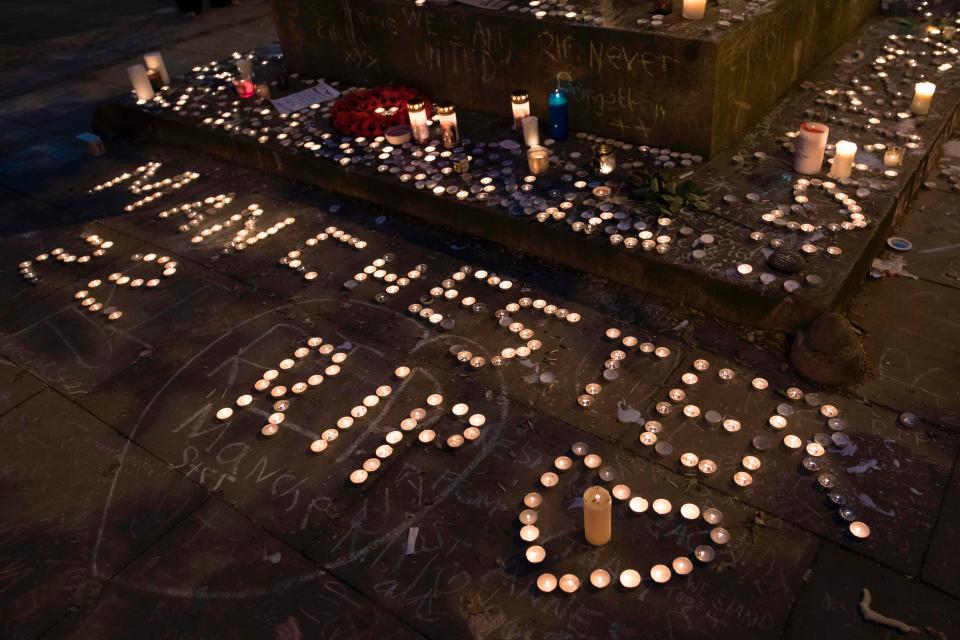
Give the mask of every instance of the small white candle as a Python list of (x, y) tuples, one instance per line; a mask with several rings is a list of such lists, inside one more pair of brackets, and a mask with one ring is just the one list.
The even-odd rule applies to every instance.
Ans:
[(127, 66), (127, 73), (139, 101), (148, 101), (153, 99), (155, 94), (148, 77), (146, 69), (144, 65), (138, 64)]
[(166, 86), (170, 84), (170, 77), (167, 70), (161, 52), (151, 52), (144, 55), (144, 61), (147, 69), (152, 70), (157, 72), (161, 80), (162, 85)]
[(803, 122), (798, 136), (794, 142), (794, 172), (810, 175), (820, 173), (830, 129), (824, 124), (812, 122)]
[(829, 176), (836, 178), (846, 178), (851, 175), (857, 148), (857, 144), (849, 141), (841, 140), (836, 145), (836, 152), (833, 160), (833, 164)]
[(933, 95), (936, 89), (936, 84), (929, 82), (920, 82), (915, 84), (915, 92), (911, 106), (911, 111), (917, 115), (925, 115), (929, 113)]
[(538, 118), (535, 116), (527, 116), (522, 119), (522, 126), (524, 141), (524, 143), (529, 147), (539, 146), (539, 131)]
[(707, 0), (683, 0), (682, 13), (682, 17), (689, 20), (699, 20), (704, 18)]

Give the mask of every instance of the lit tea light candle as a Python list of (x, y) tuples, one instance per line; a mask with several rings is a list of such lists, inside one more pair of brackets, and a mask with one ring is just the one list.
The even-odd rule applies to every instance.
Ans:
[(714, 560), (716, 556), (716, 552), (714, 548), (709, 545), (699, 545), (694, 550), (694, 557), (699, 561), (703, 563), (708, 563)]
[(624, 484), (619, 484), (613, 487), (612, 492), (613, 497), (618, 500), (623, 501), (627, 500), (630, 496), (631, 492), (630, 488)]
[(683, 0), (682, 11), (682, 18), (690, 20), (699, 20), (704, 18), (707, 0)]
[(610, 585), (611, 579), (610, 573), (603, 569), (597, 569), (592, 571), (589, 578), (591, 585), (598, 589), (603, 589)]
[(573, 464), (572, 460), (566, 456), (559, 456), (555, 459), (554, 464), (555, 468), (561, 471), (565, 471), (570, 469)]
[(711, 475), (715, 473), (717, 469), (717, 465), (715, 461), (708, 459), (704, 459), (699, 462), (698, 468), (701, 473), (705, 475)]
[(542, 503), (542, 497), (538, 492), (532, 492), (525, 495), (523, 502), (529, 508), (534, 509), (539, 507)]
[(217, 410), (216, 417), (220, 420), (226, 420), (230, 418), (233, 414), (233, 410), (229, 407), (225, 407)]
[(526, 542), (532, 542), (536, 540), (539, 536), (539, 531), (538, 527), (529, 524), (524, 526), (520, 529), (520, 538)]
[(752, 484), (753, 480), (752, 476), (749, 473), (741, 471), (734, 474), (733, 479), (735, 484), (741, 487), (746, 487)]
[(929, 82), (920, 82), (915, 84), (915, 91), (911, 105), (911, 112), (917, 115), (924, 115), (928, 114), (931, 106), (932, 99), (936, 89), (936, 84)]
[(546, 556), (545, 550), (542, 546), (534, 545), (527, 548), (525, 555), (528, 562), (535, 564), (542, 562)]
[(599, 467), (602, 463), (602, 459), (599, 455), (595, 454), (589, 454), (584, 457), (584, 465), (588, 468), (593, 469)]
[(537, 586), (539, 590), (545, 593), (549, 593), (555, 590), (558, 584), (556, 576), (549, 573), (544, 573), (537, 577)]
[(636, 513), (643, 513), (648, 509), (649, 505), (648, 501), (642, 497), (637, 496), (630, 499), (628, 505), (631, 510)]
[(535, 524), (538, 518), (538, 514), (536, 510), (532, 509), (526, 509), (520, 513), (518, 517), (520, 522), (525, 525), (530, 524)]
[(268, 423), (261, 428), (261, 433), (264, 437), (271, 438), (275, 436), (279, 431), (278, 425), (272, 423)]
[(698, 467), (699, 459), (697, 455), (693, 453), (688, 452), (680, 455), (680, 462), (684, 470), (690, 471), (695, 469)]
[(661, 584), (668, 582), (671, 577), (671, 572), (670, 568), (663, 564), (653, 565), (650, 571), (650, 575), (654, 582)]
[(672, 505), (668, 499), (659, 498), (654, 500), (653, 504), (652, 504), (654, 512), (660, 515), (665, 515), (669, 513), (672, 509)]
[(756, 471), (761, 467), (761, 463), (760, 459), (755, 456), (749, 455), (742, 459), (741, 463), (744, 468), (749, 471)]
[(802, 440), (798, 436), (791, 434), (787, 434), (783, 439), (783, 443), (788, 449), (795, 450), (799, 449), (802, 445)]
[(556, 486), (559, 481), (559, 478), (556, 473), (550, 472), (546, 472), (541, 476), (540, 481), (544, 487), (549, 488)]
[(716, 544), (726, 544), (730, 539), (730, 534), (725, 528), (721, 527), (714, 527), (710, 532), (710, 537), (712, 541)]
[(836, 144), (832, 167), (829, 173), (831, 177), (840, 179), (850, 177), (858, 147), (856, 143), (844, 140), (841, 140)]
[(683, 518), (690, 520), (696, 520), (700, 515), (700, 508), (696, 505), (692, 503), (686, 503), (681, 506), (680, 512)]
[(850, 533), (855, 537), (861, 539), (867, 538), (870, 534), (870, 528), (866, 523), (859, 521), (850, 522), (849, 529)]
[(627, 569), (622, 571), (619, 577), (620, 583), (625, 589), (633, 589), (640, 585), (641, 579), (640, 573), (633, 569)]
[(579, 578), (572, 574), (565, 574), (560, 578), (559, 585), (561, 590), (568, 594), (576, 592), (579, 588), (581, 583)]
[(678, 575), (687, 575), (693, 571), (693, 563), (689, 558), (680, 556), (674, 559), (672, 563), (672, 570)]
[(612, 511), (612, 500), (609, 492), (602, 487), (594, 486), (588, 488), (583, 495), (583, 510), (585, 535), (587, 542), (595, 546), (601, 546), (606, 544), (610, 541), (612, 533), (612, 525), (611, 521)]

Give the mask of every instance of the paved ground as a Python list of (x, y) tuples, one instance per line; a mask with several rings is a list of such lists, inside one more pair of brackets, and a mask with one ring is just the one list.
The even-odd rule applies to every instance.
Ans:
[[(863, 587), (871, 589), (875, 609), (944, 638), (958, 635), (960, 499), (960, 402), (957, 335), (960, 322), (960, 233), (950, 175), (936, 174), (898, 231), (915, 243), (905, 267), (915, 277), (866, 282), (850, 314), (868, 346), (869, 372), (856, 389), (818, 392), (847, 419), (849, 440), (836, 438), (822, 462), (873, 534), (865, 541), (854, 540), (797, 455), (779, 448), (759, 454), (749, 444), (785, 397), (773, 391), (795, 385), (777, 336), (742, 332), (468, 238), (451, 236), (388, 212), (168, 149), (110, 142), (109, 155), (93, 160), (72, 137), (86, 128), (94, 101), (125, 89), (125, 64), (145, 49), (162, 47), (172, 72), (272, 38), (265, 4), (253, 1), (185, 22), (148, 1), (128, 5), (122, 26), (92, 11), (86, 23), (68, 3), (56, 21), (11, 21), (0, 76), (0, 194), (5, 204), (0, 232), (0, 433), (6, 437), (0, 476), (0, 636), (15, 638), (354, 638), (541, 638), (648, 637), (895, 637), (895, 631), (864, 621), (857, 609)], [(670, 498), (675, 512), (658, 519), (617, 505), (615, 541), (598, 552), (584, 544), (574, 501), (592, 479), (579, 462), (546, 497), (538, 522), (548, 557), (542, 571), (587, 575), (594, 568), (647, 570), (709, 542), (708, 527), (675, 514), (684, 501), (722, 509), (731, 540), (712, 562), (660, 586), (541, 595), (532, 584), (540, 572), (524, 560), (517, 516), (524, 496), (574, 441), (586, 442), (638, 496)], [(639, 442), (638, 411), (647, 417), (699, 357), (712, 365), (687, 392), (691, 403), (741, 418), (744, 432), (732, 436), (671, 414), (663, 418), (665, 441), (719, 462), (720, 472), (698, 483)], [(291, 401), (280, 436), (270, 441), (258, 435), (272, 404), (250, 388), (253, 382), (315, 334), (348, 355), (341, 373)], [(292, 216), (295, 222), (235, 256), (221, 253), (224, 231), (196, 244), (156, 212), (177, 203), (235, 191), (230, 213), (259, 203), (265, 226)], [(409, 412), (436, 391), (446, 398), (427, 423), (441, 441), (465, 427), (445, 410), (459, 400), (488, 419), (479, 440), (457, 449), (422, 445), (409, 434), (362, 487), (346, 480)], [(515, 316), (537, 332), (544, 349), (505, 367), (473, 373), (448, 355), (455, 343), (486, 355), (519, 341), (490, 314), (523, 294), (582, 313), (578, 326), (522, 311)], [(455, 312), (456, 326), (441, 333), (404, 310), (464, 263), (513, 277), (518, 289), (508, 292), (469, 280), (456, 286), (489, 306), (485, 313)], [(134, 214), (121, 211), (135, 196), (121, 186), (90, 196), (89, 188), (149, 160), (162, 162), (157, 178), (193, 170), (202, 178)], [(634, 351), (588, 410), (574, 400), (599, 374), (613, 344), (603, 333), (610, 326), (670, 350), (664, 358)], [(349, 290), (342, 284), (387, 252), (400, 275), (424, 263), (427, 276), (380, 305), (373, 300), (385, 285), (374, 277)], [(38, 262), (39, 284), (25, 284), (16, 264), (59, 246), (82, 256), (90, 233), (115, 245), (87, 263)], [(303, 261), (321, 275), (313, 282), (276, 261), (332, 224), (368, 242), (361, 252), (330, 239), (303, 253)], [(382, 384), (394, 391), (316, 457), (306, 445)], [(814, 402), (798, 401), (789, 427), (805, 439), (827, 431)], [(113, 323), (81, 306), (74, 293), (84, 288), (125, 314)], [(763, 459), (753, 486), (741, 491), (729, 479), (748, 452)], [(278, 379), (285, 386), (330, 364), (315, 352)], [(151, 291), (113, 286), (105, 277), (115, 272), (162, 281)], [(178, 272), (164, 278), (155, 266), (129, 257), (152, 253), (175, 259)], [(246, 392), (257, 398), (224, 422), (212, 414)], [(738, 379), (723, 386), (714, 373), (724, 365), (737, 371)], [(918, 426), (904, 427), (896, 418), (906, 410), (924, 417)], [(770, 391), (752, 391), (748, 379), (767, 377)], [(398, 364), (414, 369), (404, 382), (392, 376)]]

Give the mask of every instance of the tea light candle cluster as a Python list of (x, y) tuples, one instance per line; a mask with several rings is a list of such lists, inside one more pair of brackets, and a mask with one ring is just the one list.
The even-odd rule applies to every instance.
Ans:
[(147, 195), (125, 206), (124, 211), (128, 213), (154, 202), (154, 201), (186, 186), (200, 177), (199, 173), (190, 171), (186, 171), (171, 178), (164, 179), (154, 183), (146, 184), (136, 190), (130, 189), (135, 193), (142, 193), (147, 192)]
[(201, 200), (183, 203), (161, 211), (157, 214), (159, 219), (168, 219), (176, 217), (185, 217), (186, 221), (177, 228), (178, 232), (185, 233), (198, 226), (210, 215), (230, 204), (235, 198), (236, 193), (221, 193)]
[(303, 274), (304, 279), (308, 281), (316, 280), (319, 276), (319, 272), (304, 262), (305, 254), (320, 246), (320, 243), (333, 239), (344, 245), (351, 247), (357, 251), (361, 251), (367, 248), (367, 242), (335, 226), (327, 226), (325, 230), (305, 240), (303, 244), (288, 252), (286, 256), (280, 259), (279, 264), (299, 273)]
[[(482, 142), (464, 138), (451, 150), (440, 145), (438, 126), (434, 126), (427, 144), (405, 143), (391, 146), (382, 136), (372, 139), (335, 136), (317, 118), (329, 115), (330, 105), (316, 104), (293, 114), (278, 114), (253, 102), (232, 100), (220, 70), (226, 63), (212, 63), (196, 69), (188, 79), (195, 83), (185, 89), (178, 100), (179, 116), (200, 118), (203, 125), (223, 128), (237, 135), (250, 135), (263, 144), (272, 143), (332, 160), (343, 166), (364, 165), (437, 195), (512, 209), (522, 208), (524, 214), (538, 219), (551, 208), (564, 213), (551, 218), (565, 221), (573, 231), (591, 234), (602, 231), (611, 236), (612, 246), (639, 247), (664, 253), (672, 249), (675, 231), (660, 233), (647, 211), (624, 197), (622, 207), (596, 201), (596, 194), (611, 191), (593, 177), (590, 159), (581, 152), (554, 148), (554, 140), (544, 140), (542, 145), (550, 151), (550, 164), (563, 172), (556, 176), (541, 176), (546, 182), (538, 189), (537, 176), (523, 174), (516, 170), (523, 153), (522, 147), (514, 141)], [(639, 146), (579, 132), (577, 141), (607, 144), (625, 157), (616, 166), (625, 170), (647, 164), (665, 169), (690, 167), (702, 161), (702, 157), (663, 148)], [(161, 104), (151, 103), (148, 109), (164, 110)], [(638, 232), (638, 237), (623, 238), (627, 231)], [(338, 87), (346, 95), (356, 89)], [(469, 167), (459, 158), (470, 158)]]
[[(314, 104), (291, 114), (278, 114), (263, 102), (236, 99), (232, 87), (234, 59), (196, 67), (187, 79), (188, 86), (174, 88), (141, 107), (154, 112), (172, 111), (176, 116), (264, 144), (355, 168), (375, 171), (433, 195), (496, 208), (543, 223), (562, 225), (575, 233), (606, 238), (613, 250), (646, 251), (654, 258), (679, 263), (708, 262), (711, 273), (752, 286), (780, 283), (785, 294), (823, 284), (842, 245), (833, 233), (846, 219), (824, 224), (821, 216), (832, 215), (833, 205), (819, 203), (818, 209), (794, 210), (795, 202), (767, 202), (757, 193), (747, 193), (746, 181), (733, 183), (733, 191), (714, 204), (715, 229), (707, 234), (696, 234), (697, 220), (683, 213), (673, 218), (659, 218), (627, 194), (619, 172), (643, 165), (686, 177), (702, 158), (674, 150), (635, 145), (578, 132), (571, 142), (539, 141), (548, 154), (547, 171), (536, 176), (528, 171), (524, 148), (510, 125), (504, 127), (505, 140), (470, 139), (470, 119), (462, 114), (457, 123), (464, 136), (453, 148), (444, 148), (436, 118), (429, 120), (421, 143), (390, 144), (385, 138), (347, 137), (332, 132), (327, 122), (331, 104)], [(894, 142), (908, 154), (922, 145), (922, 136), (906, 124), (914, 118), (909, 109), (914, 84), (951, 73), (959, 52), (937, 29), (918, 36), (897, 34), (863, 43), (857, 55), (843, 59), (833, 80), (808, 84), (811, 105), (803, 116), (823, 123), (834, 143), (822, 146), (839, 170), (848, 152), (841, 140), (857, 145), (849, 176), (831, 180), (859, 206), (870, 198), (856, 194), (864, 189), (874, 192), (888, 191), (899, 169), (870, 161)], [(817, 257), (801, 265), (804, 275), (789, 279), (755, 261), (794, 246), (796, 231), (806, 234), (799, 242), (807, 249), (817, 247)], [(763, 232), (745, 232), (735, 224), (723, 225), (716, 215), (745, 199), (758, 217), (768, 215), (771, 227)], [(617, 153), (616, 171), (599, 177), (591, 166), (589, 148), (609, 144)], [(246, 56), (265, 77), (277, 72), (278, 62)], [(779, 143), (791, 151), (798, 134), (791, 121)], [(695, 29), (701, 21), (687, 22), (676, 16), (676, 28)], [(808, 171), (819, 172), (821, 163), (818, 147)], [(737, 17), (721, 7), (720, 23)], [(331, 82), (345, 96), (357, 89)], [(317, 79), (299, 77), (297, 83), (308, 87)], [(733, 257), (753, 248), (750, 259)], [(844, 202), (834, 201), (842, 217)], [(949, 87), (949, 76), (938, 83)], [(819, 228), (808, 234), (809, 224)]]
[[(445, 330), (452, 329), (455, 325), (455, 319), (452, 312), (443, 313), (429, 305), (448, 303), (453, 303), (458, 300), (463, 307), (469, 309), (476, 314), (484, 313), (487, 309), (487, 305), (472, 295), (461, 296), (461, 288), (465, 288), (471, 275), (481, 274), (476, 280), (482, 282), (487, 272), (482, 269), (475, 269), (471, 266), (464, 265), (420, 296), (418, 302), (410, 304), (406, 309), (409, 313), (432, 326), (436, 326)], [(485, 359), (478, 356), (475, 360), (469, 351), (463, 351), (463, 356), (458, 355), (460, 351), (456, 354), (461, 362), (470, 362), (475, 369), (485, 365)]]
[[(672, 502), (665, 498), (649, 499), (637, 494), (628, 485), (620, 483), (612, 486), (609, 492), (602, 486), (590, 487), (584, 495), (584, 513), (585, 535), (588, 542), (595, 545), (616, 544), (618, 538), (617, 527), (612, 528), (610, 504), (611, 495), (615, 503), (626, 504), (629, 514), (645, 514), (657, 521), (663, 521), (674, 512), (682, 523), (691, 524), (701, 521), (709, 526), (709, 537), (712, 544), (702, 544), (695, 547), (690, 555), (679, 555), (667, 564), (654, 564), (645, 573), (633, 568), (621, 569), (617, 578), (624, 589), (632, 590), (641, 585), (645, 574), (653, 584), (664, 584), (676, 576), (681, 577), (690, 574), (696, 567), (712, 562), (716, 556), (716, 547), (727, 544), (731, 539), (730, 531), (721, 526), (723, 515), (719, 509), (712, 507), (701, 507), (691, 502), (684, 503), (676, 511)], [(549, 554), (544, 541), (549, 539), (538, 525), (545, 495), (537, 490), (524, 495), (522, 509), (517, 516), (521, 525), (519, 537), (526, 545), (524, 555), (529, 564), (539, 565), (547, 561)], [(540, 479), (541, 491), (549, 491), (558, 486), (561, 477), (571, 475), (570, 471), (580, 464), (591, 470), (599, 468), (603, 462), (599, 455), (591, 453), (586, 443), (574, 443), (570, 451), (573, 457), (562, 455), (556, 458), (550, 471), (545, 472)], [(564, 573), (559, 578), (553, 573), (540, 573), (536, 581), (538, 590), (547, 594), (558, 589), (568, 594), (578, 591), (584, 579), (573, 573)], [(615, 579), (609, 570), (597, 567), (585, 577), (596, 590), (606, 589)], [(613, 484), (616, 474), (610, 467), (602, 467), (597, 474), (599, 482)]]
[[(399, 429), (390, 430), (384, 437), (384, 442), (375, 449), (374, 456), (364, 461), (360, 468), (353, 471), (348, 477), (353, 484), (362, 484), (369, 478), (370, 474), (380, 469), (383, 462), (393, 454), (396, 446), (404, 439), (405, 434), (420, 429), (417, 435), (418, 441), (425, 445), (435, 443), (438, 433), (428, 425), (429, 410), (421, 407), (413, 409), (399, 424)], [(455, 450), (461, 448), (464, 444), (477, 440), (482, 434), (482, 429), (487, 420), (483, 413), (471, 412), (469, 405), (458, 401), (450, 407), (448, 416), (465, 425), (461, 433), (450, 434), (445, 441), (445, 445), (448, 449)], [(441, 393), (432, 393), (426, 399), (426, 405), (433, 410), (441, 410), (445, 400)], [(409, 373), (409, 369), (401, 366), (397, 371), (397, 375)]]
[(109, 189), (135, 177), (136, 179), (130, 189), (136, 193), (134, 186), (138, 188), (144, 182), (152, 178), (162, 165), (161, 162), (151, 161), (138, 167), (132, 172), (124, 172), (93, 187), (87, 193), (95, 193)]
[[(178, 263), (169, 257), (153, 253), (141, 254), (137, 253), (129, 257), (133, 262), (145, 265), (151, 265), (160, 270), (160, 277), (146, 278), (128, 275), (121, 272), (114, 272), (108, 276), (107, 281), (112, 283), (116, 286), (121, 287), (129, 285), (130, 289), (153, 289), (161, 283), (161, 278), (169, 278), (178, 273)], [(106, 319), (112, 321), (119, 320), (125, 313), (117, 306), (107, 306), (91, 294), (105, 283), (100, 279), (93, 279), (87, 283), (87, 287), (76, 292), (73, 297), (79, 304), (81, 308), (93, 313), (102, 312)]]
[[(380, 257), (375, 259), (349, 280), (344, 283), (344, 288), (350, 290), (354, 289), (371, 277), (377, 280), (389, 282), (395, 282), (400, 276), (386, 268), (395, 261), (396, 257), (394, 253), (387, 253)], [(411, 272), (408, 272), (408, 278)]]
[[(763, 455), (773, 455), (775, 439), (780, 439), (784, 453), (805, 452), (802, 467), (811, 472), (820, 471), (822, 459), (831, 445), (842, 446), (849, 443), (849, 437), (841, 433), (847, 426), (836, 406), (823, 403), (818, 394), (805, 392), (797, 387), (790, 387), (781, 393), (789, 402), (779, 402), (767, 420), (765, 429), (751, 440), (751, 452), (740, 459), (739, 464), (731, 476), (732, 486), (741, 489), (749, 487), (754, 483), (756, 473), (763, 467)], [(702, 357), (693, 361), (690, 370), (680, 376), (680, 384), (668, 391), (667, 400), (655, 404), (656, 419), (647, 420), (639, 436), (642, 445), (652, 448), (662, 457), (674, 456), (674, 447), (664, 436), (664, 426), (661, 421), (676, 413), (680, 413), (679, 420), (721, 433), (735, 435), (743, 429), (741, 418), (716, 409), (704, 410), (693, 401), (696, 390), (706, 379), (722, 386), (737, 385), (742, 377), (731, 368), (720, 368), (715, 375), (710, 375), (711, 363)], [(707, 479), (720, 469), (720, 462), (687, 450), (677, 457), (678, 470), (685, 474)], [(830, 433), (820, 432), (808, 440), (790, 431), (804, 406), (816, 410), (826, 422), (825, 426)], [(762, 377), (754, 377), (749, 381), (748, 394), (764, 394), (773, 391), (768, 380)], [(839, 515), (847, 522), (853, 522), (856, 515), (845, 496), (836, 503), (846, 510)]]
[[(615, 380), (619, 377), (619, 371), (629, 352), (635, 350), (642, 354), (652, 354), (659, 359), (667, 359), (671, 354), (671, 349), (665, 346), (657, 346), (649, 342), (641, 342), (634, 336), (621, 336), (621, 330), (612, 326), (604, 331), (604, 339), (610, 342), (619, 342), (620, 347), (610, 352), (609, 357), (605, 362), (602, 377), (609, 382)], [(602, 390), (601, 384), (597, 382), (591, 382), (584, 386), (584, 393), (577, 398), (578, 404), (582, 407), (590, 407)]]
[(226, 255), (243, 251), (259, 242), (277, 234), (286, 227), (296, 222), (295, 217), (287, 217), (277, 221), (264, 229), (257, 231), (257, 225), (264, 213), (263, 209), (257, 203), (252, 203), (241, 213), (231, 214), (221, 220), (212, 222), (191, 237), (190, 242), (194, 244), (199, 244), (220, 233), (239, 226), (230, 239), (222, 244), (222, 253)]
[(62, 247), (56, 247), (48, 252), (41, 252), (31, 259), (21, 261), (18, 266), (20, 276), (28, 283), (35, 285), (40, 283), (41, 277), (38, 271), (38, 265), (47, 262), (52, 258), (62, 264), (87, 264), (93, 259), (105, 256), (108, 250), (114, 246), (114, 241), (106, 240), (97, 234), (90, 234), (81, 237), (92, 249), (87, 253), (77, 255)]
[[(316, 336), (307, 339), (304, 344), (296, 348), (290, 357), (282, 359), (275, 368), (265, 370), (259, 379), (254, 382), (253, 389), (264, 396), (272, 405), (272, 410), (267, 413), (252, 406), (256, 397), (246, 392), (235, 399), (235, 406), (241, 409), (248, 408), (261, 416), (267, 416), (266, 423), (259, 429), (262, 436), (271, 438), (277, 435), (295, 398), (322, 384), (326, 378), (331, 378), (340, 374), (342, 365), (348, 359), (348, 352), (338, 351), (333, 344), (324, 342), (323, 338)], [(281, 374), (293, 375), (297, 367), (308, 360), (311, 353), (324, 361), (329, 357), (329, 364), (322, 369), (309, 374), (303, 373), (288, 386), (280, 383)], [(230, 419), (234, 414), (234, 409), (229, 406), (218, 409), (215, 415), (218, 420), (223, 421)]]

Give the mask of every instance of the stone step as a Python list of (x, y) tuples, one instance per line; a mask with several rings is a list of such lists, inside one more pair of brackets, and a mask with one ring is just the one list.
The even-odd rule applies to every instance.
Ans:
[(780, 99), (784, 92), (877, 10), (878, 0), (733, 0), (708, 7), (703, 20), (682, 19), (682, 0), (673, 0), (674, 10), (659, 23), (651, 22), (652, 0), (493, 1), (497, 9), (480, 9), (465, 3), (428, 1), (422, 7), (409, 0), (367, 0), (361, 3), (272, 0), (277, 29), (291, 69), (310, 75), (366, 85), (401, 83), (454, 102), (460, 107), (499, 115), (510, 114), (510, 92), (520, 86), (529, 92), (534, 114), (547, 118), (547, 94), (555, 88), (558, 73), (569, 74), (569, 116), (577, 129), (643, 144), (680, 148), (709, 157), (732, 144)]
[[(459, 175), (442, 148), (424, 150), (411, 144), (385, 151), (386, 142), (332, 133), (328, 120), (330, 102), (281, 119), (266, 103), (239, 100), (221, 85), (228, 82), (233, 61), (195, 71), (187, 80), (145, 106), (128, 97), (108, 103), (97, 114), (98, 129), (149, 134), (170, 143), (192, 147), (250, 166), (366, 199), (454, 229), (490, 240), (744, 324), (789, 332), (826, 312), (845, 308), (891, 228), (899, 218), (959, 117), (958, 52), (943, 31), (908, 33), (906, 24), (896, 19), (874, 19), (792, 91), (742, 140), (737, 150), (701, 164), (696, 157), (661, 148), (618, 143), (619, 168), (608, 176), (598, 176), (589, 163), (596, 138), (582, 133), (565, 142), (549, 142), (552, 169), (537, 178), (529, 177), (521, 149), (514, 141), (508, 120), (461, 113), (462, 153), (473, 156), (470, 171)], [(828, 122), (831, 142), (848, 139), (860, 145), (853, 179), (834, 181), (824, 175), (802, 177), (792, 172), (792, 137), (801, 121), (809, 119)], [(647, 184), (640, 171), (660, 172), (663, 182), (690, 180), (709, 197), (709, 210), (685, 212), (666, 222), (635, 187)], [(909, 115), (913, 84), (923, 73), (939, 84), (929, 116)], [(903, 145), (903, 166), (884, 167), (884, 146)], [(263, 78), (275, 71), (276, 58), (256, 67)], [(879, 64), (881, 54), (892, 58)]]

